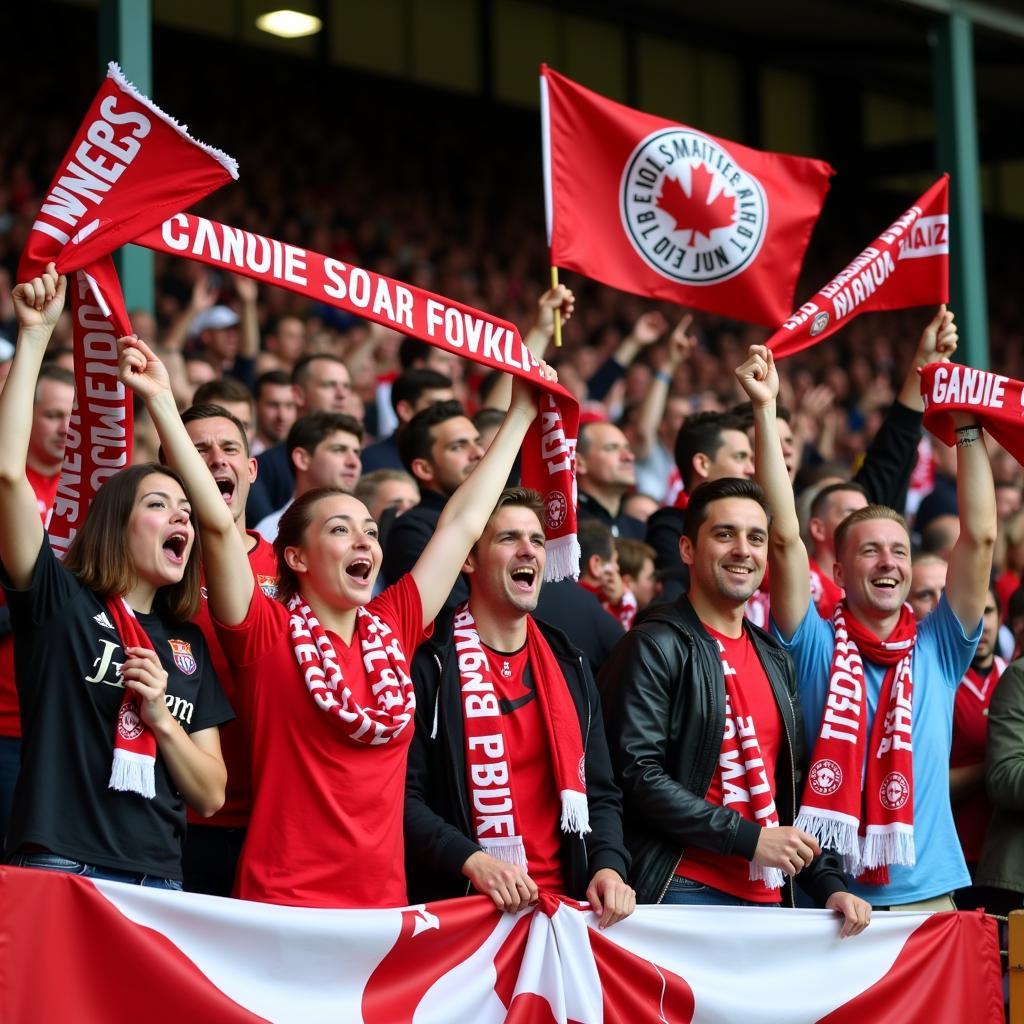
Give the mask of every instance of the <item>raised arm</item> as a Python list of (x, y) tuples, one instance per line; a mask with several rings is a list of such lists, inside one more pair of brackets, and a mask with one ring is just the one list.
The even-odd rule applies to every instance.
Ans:
[(0, 399), (0, 558), (12, 585), (19, 589), (28, 586), (43, 540), (44, 533), (34, 491), (26, 476), (26, 463), (33, 418), (34, 394), (40, 367), (49, 339), (63, 309), (67, 279), (58, 276), (52, 262), (42, 276), (16, 286), (12, 293), (19, 329), (16, 350), (10, 371)]
[(974, 631), (981, 620), (989, 587), (997, 525), (994, 484), (991, 466), (982, 431), (970, 413), (953, 413), (957, 442), (957, 496), (961, 528), (959, 537), (950, 555), (945, 592), (948, 602), (966, 632)]
[[(520, 377), (513, 384), (510, 408), (490, 447), (469, 476), (448, 500), (440, 517), (436, 531), (411, 571), (420, 593), (425, 624), (432, 622), (444, 604), (470, 550), (483, 531), (509, 475), (529, 427), (537, 412), (534, 386)], [(551, 380), (557, 379), (554, 371), (542, 363), (542, 371)]]
[(636, 435), (633, 445), (634, 454), (638, 460), (647, 459), (656, 442), (659, 426), (664, 417), (673, 377), (680, 365), (687, 360), (697, 344), (696, 336), (688, 332), (694, 318), (689, 313), (684, 315), (670, 336), (664, 364), (654, 372), (653, 379), (640, 407), (636, 428)]
[(165, 368), (147, 344), (134, 336), (119, 339), (119, 378), (142, 398), (154, 423), (169, 464), (182, 474), (200, 535), (211, 611), (216, 618), (227, 625), (236, 625), (244, 621), (252, 597), (255, 581), (245, 549), (230, 512), (210, 472), (188, 434), (178, 413)]
[(772, 352), (764, 346), (754, 345), (749, 348), (749, 357), (736, 371), (736, 376), (752, 403), (755, 434), (755, 461), (756, 479), (764, 491), (772, 512), (769, 540), (771, 615), (782, 635), (788, 639), (793, 635), (806, 613), (810, 600), (810, 582), (808, 556), (801, 537), (793, 489), (785, 465), (776, 427), (776, 408), (779, 380)]
[[(555, 314), (560, 316), (563, 324), (571, 318), (574, 307), (574, 295), (565, 285), (559, 285), (542, 294), (538, 302), (538, 313), (536, 322), (524, 339), (527, 349), (538, 359), (543, 358), (553, 335)], [(513, 375), (505, 373), (490, 391), (485, 407), (507, 411), (511, 400)]]
[(233, 277), (234, 287), (241, 304), (240, 321), (240, 345), (238, 355), (247, 359), (255, 360), (259, 353), (260, 345), (260, 335), (258, 313), (258, 286), (255, 280), (236, 273)]

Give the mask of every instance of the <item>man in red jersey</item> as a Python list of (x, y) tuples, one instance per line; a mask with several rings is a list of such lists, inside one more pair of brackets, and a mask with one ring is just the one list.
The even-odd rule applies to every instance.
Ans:
[[(63, 367), (48, 363), (41, 368), (35, 390), (32, 426), (26, 462), (26, 475), (35, 493), (40, 515), (45, 525), (54, 502), (62, 466), (75, 393), (73, 373)], [(7, 610), (0, 595), (0, 724), (0, 840), (6, 831), (14, 787), (19, 772), (21, 732), (18, 701), (14, 674), (13, 643)]]
[[(249, 752), (245, 729), (235, 721), (221, 730), (221, 749), (229, 773), (224, 807), (212, 818), (202, 819), (189, 812), (189, 826), (182, 854), (185, 890), (230, 897), (237, 863), (251, 810), (251, 778)], [(273, 547), (255, 532), (245, 529), (245, 508), (250, 486), (256, 477), (256, 460), (250, 456), (243, 423), (221, 406), (196, 405), (181, 414), (187, 432), (206, 463), (234, 517), (237, 530), (242, 537), (257, 584), (271, 597), (276, 595), (277, 569)], [(244, 713), (245, 697), (243, 682), (234, 678), (212, 624), (204, 586), (200, 611), (196, 619), (209, 647), (216, 675), (239, 717)]]

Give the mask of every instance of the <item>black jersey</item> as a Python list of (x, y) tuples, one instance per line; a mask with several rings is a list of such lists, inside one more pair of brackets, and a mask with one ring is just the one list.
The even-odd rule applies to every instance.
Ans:
[[(15, 668), (22, 723), (22, 762), (6, 844), (7, 856), (32, 843), (69, 858), (113, 869), (176, 879), (181, 879), (181, 845), (185, 830), (185, 806), (158, 751), (155, 769), (156, 794), (153, 799), (108, 789), (117, 717), (125, 690), (118, 674), (125, 655), (104, 601), (86, 588), (60, 564), (45, 538), (27, 590), (14, 590), (3, 572), (0, 577), (7, 594), (15, 640)], [(200, 628), (190, 623), (176, 624), (155, 614), (135, 613), (168, 674), (166, 705), (186, 731), (192, 733), (227, 722), (234, 716), (215, 676)]]

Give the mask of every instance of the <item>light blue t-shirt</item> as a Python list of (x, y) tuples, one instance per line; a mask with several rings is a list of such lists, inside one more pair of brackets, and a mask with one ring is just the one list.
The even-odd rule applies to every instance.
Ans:
[[(973, 657), (982, 629), (982, 622), (968, 637), (943, 595), (935, 610), (918, 623), (911, 669), (913, 684), (911, 741), (913, 762), (915, 867), (890, 867), (890, 883), (885, 886), (863, 886), (851, 881), (851, 891), (876, 906), (898, 905), (932, 898), (971, 884), (955, 829), (949, 797), (949, 765), (955, 692)], [(794, 659), (809, 753), (813, 751), (823, 714), (834, 643), (833, 623), (821, 617), (812, 603), (793, 636), (787, 643), (772, 620), (772, 631)], [(886, 668), (864, 660), (869, 729), (873, 721)]]

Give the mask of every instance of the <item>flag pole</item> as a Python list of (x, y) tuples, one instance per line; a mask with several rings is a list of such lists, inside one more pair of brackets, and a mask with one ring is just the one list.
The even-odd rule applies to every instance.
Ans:
[[(561, 347), (562, 343), (561, 334), (561, 315), (559, 307), (553, 310), (553, 340), (555, 347)], [(551, 271), (551, 286), (553, 289), (559, 287), (559, 276), (557, 266), (552, 265), (550, 269)]]

